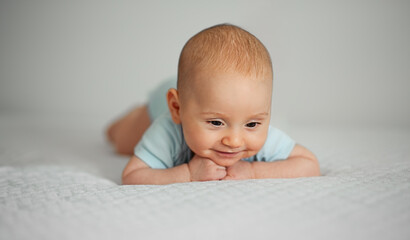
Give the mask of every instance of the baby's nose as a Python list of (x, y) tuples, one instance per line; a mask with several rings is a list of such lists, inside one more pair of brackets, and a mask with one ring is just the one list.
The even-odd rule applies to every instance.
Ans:
[(226, 136), (222, 139), (222, 144), (223, 144), (231, 148), (238, 148), (242, 146), (243, 145), (243, 141), (242, 137), (238, 134), (233, 133)]

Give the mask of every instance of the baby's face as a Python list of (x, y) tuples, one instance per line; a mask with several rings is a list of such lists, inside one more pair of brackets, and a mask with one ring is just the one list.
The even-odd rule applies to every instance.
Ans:
[(227, 167), (232, 165), (243, 158), (249, 157), (255, 155), (262, 147), (266, 139), (269, 125), (271, 104), (272, 84), (271, 80), (252, 79), (236, 73), (221, 73), (210, 75), (206, 73), (195, 74), (194, 85), (184, 97), (181, 101), (180, 118), (186, 143), (194, 153), (202, 157), (211, 159), (218, 165)]

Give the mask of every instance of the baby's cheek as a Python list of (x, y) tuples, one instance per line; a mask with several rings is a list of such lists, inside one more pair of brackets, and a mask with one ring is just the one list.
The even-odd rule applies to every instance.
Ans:
[(189, 148), (197, 154), (201, 154), (203, 151), (207, 149), (209, 144), (208, 145), (209, 138), (204, 134), (200, 131), (197, 131), (196, 134), (193, 134), (185, 137), (187, 145), (189, 146)]
[(263, 133), (256, 135), (249, 139), (247, 146), (248, 150), (251, 151), (255, 152), (255, 154), (260, 151), (264, 144), (266, 140), (267, 136), (268, 135)]

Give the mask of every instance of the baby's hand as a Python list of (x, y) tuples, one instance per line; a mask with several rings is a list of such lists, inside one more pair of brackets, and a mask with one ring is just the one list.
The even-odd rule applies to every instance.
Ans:
[(191, 181), (203, 181), (220, 180), (222, 179), (227, 175), (226, 168), (218, 165), (211, 160), (207, 158), (203, 158), (196, 155), (189, 161), (188, 166), (191, 177)]
[(228, 167), (226, 170), (227, 174), (223, 180), (232, 180), (249, 179), (253, 179), (254, 177), (252, 166), (252, 164), (251, 163), (246, 161), (240, 160), (233, 165)]

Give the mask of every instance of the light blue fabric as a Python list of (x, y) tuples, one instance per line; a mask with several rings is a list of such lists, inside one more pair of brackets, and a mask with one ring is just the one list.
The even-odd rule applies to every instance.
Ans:
[[(174, 123), (171, 118), (166, 101), (166, 94), (169, 88), (176, 88), (176, 78), (170, 78), (153, 91), (151, 93), (149, 97), (148, 108), (152, 123), (134, 150), (134, 154), (152, 168), (161, 169), (170, 168), (187, 162), (192, 158), (193, 154), (186, 144), (183, 135), (181, 126)], [(270, 126), (268, 132), (268, 137), (263, 147), (256, 155), (242, 160), (248, 161), (263, 161), (270, 162), (287, 158), (295, 146), (295, 142), (288, 136), (280, 130)]]
[(167, 91), (171, 88), (176, 88), (177, 79), (176, 77), (172, 77), (170, 78), (169, 78), (151, 92), (148, 99), (148, 110), (151, 121), (152, 122), (157, 118), (163, 113), (168, 111), (168, 109), (166, 97)]
[(183, 136), (181, 125), (178, 125), (173, 122), (169, 112), (167, 111), (156, 119), (147, 130), (140, 141), (134, 149), (134, 154), (152, 168), (161, 169), (170, 168), (189, 161), (192, 156), (191, 152), (185, 143)]
[[(135, 149), (134, 154), (152, 168), (159, 169), (171, 168), (187, 162), (192, 158), (193, 154), (184, 141), (181, 125), (178, 125), (173, 122), (169, 112), (166, 112), (155, 120), (146, 132)], [(256, 155), (242, 160), (249, 161), (263, 161), (270, 162), (287, 158), (295, 146), (295, 142), (288, 136), (280, 130), (270, 126), (267, 139), (263, 147)]]

